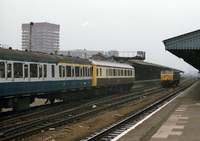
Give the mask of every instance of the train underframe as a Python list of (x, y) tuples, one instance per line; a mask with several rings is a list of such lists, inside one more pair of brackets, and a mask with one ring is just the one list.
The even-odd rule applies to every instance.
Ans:
[(18, 96), (19, 97), (12, 96), (1, 98), (0, 99), (0, 111), (1, 113), (2, 108), (12, 108), (14, 112), (15, 111), (20, 111), (29, 109), (31, 104), (35, 101), (35, 98), (39, 98), (48, 99), (46, 100), (51, 102), (49, 103), (54, 103), (55, 99), (66, 101), (73, 101), (83, 99), (86, 97), (95, 97), (99, 95), (109, 94), (114, 93), (128, 92), (133, 86), (133, 83), (129, 83), (131, 84), (112, 85), (100, 86), (95, 87), (91, 87), (75, 89), (58, 91), (46, 93), (29, 94)]
[(175, 80), (173, 81), (170, 80), (166, 81), (161, 81), (161, 85), (164, 87), (170, 87), (177, 86), (180, 82), (180, 80)]

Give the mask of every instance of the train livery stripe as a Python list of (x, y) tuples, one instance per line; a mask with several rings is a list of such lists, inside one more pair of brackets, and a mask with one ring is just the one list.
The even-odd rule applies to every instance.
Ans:
[(12, 83), (14, 82), (6, 83), (0, 83), (0, 97), (3, 96), (8, 96), (24, 94), (31, 94), (40, 93), (53, 92), (57, 91), (74, 89), (81, 88), (87, 88), (92, 86), (92, 80), (90, 79), (87, 79), (83, 80), (71, 80), (53, 81), (45, 81), (27, 82), (18, 82)]
[(65, 65), (78, 66), (87, 66), (92, 67), (92, 65), (79, 64), (66, 63), (60, 63), (60, 62), (57, 64), (61, 65)]

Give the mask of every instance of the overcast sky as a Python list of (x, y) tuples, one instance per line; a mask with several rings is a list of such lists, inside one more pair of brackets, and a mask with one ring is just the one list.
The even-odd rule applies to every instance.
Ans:
[(48, 22), (58, 24), (60, 25), (60, 50), (86, 49), (89, 50), (103, 50), (107, 51), (111, 50), (126, 51), (146, 51), (146, 61), (180, 69), (187, 72), (196, 70), (195, 69), (177, 57), (165, 50), (165, 47), (162, 41), (169, 38), (200, 29), (200, 0), (121, 0), (0, 0), (0, 44), (5, 44), (17, 49), (21, 49), (21, 23), (38, 22)]

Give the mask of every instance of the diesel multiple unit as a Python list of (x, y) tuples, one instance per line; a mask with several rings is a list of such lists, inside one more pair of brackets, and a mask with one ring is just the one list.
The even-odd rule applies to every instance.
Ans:
[(79, 98), (85, 95), (93, 95), (100, 91), (106, 92), (119, 91), (127, 91), (133, 87), (135, 75), (134, 68), (127, 64), (114, 63), (102, 61), (91, 60), (64, 56), (41, 53), (31, 52), (8, 49), (4, 49), (0, 48), (0, 109), (8, 107), (13, 107), (14, 110), (28, 109), (30, 103), (32, 103), (36, 97), (41, 98), (47, 98), (53, 103), (55, 99), (68, 100)]

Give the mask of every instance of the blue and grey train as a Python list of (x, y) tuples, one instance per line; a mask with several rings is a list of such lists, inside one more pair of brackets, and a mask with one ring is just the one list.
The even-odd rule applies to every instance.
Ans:
[(84, 95), (93, 95), (97, 90), (112, 91), (119, 91), (117, 90), (125, 91), (131, 89), (134, 83), (135, 77), (135, 72), (133, 67), (127, 64), (123, 64), (100, 61), (91, 60), (52, 54), (41, 53), (15, 50), (0, 48), (0, 109), (5, 108), (11, 107), (15, 110), (19, 110), (28, 109), (30, 104), (34, 102), (35, 98), (45, 98), (49, 100), (53, 103), (55, 99), (65, 100), (69, 100), (82, 97)]

